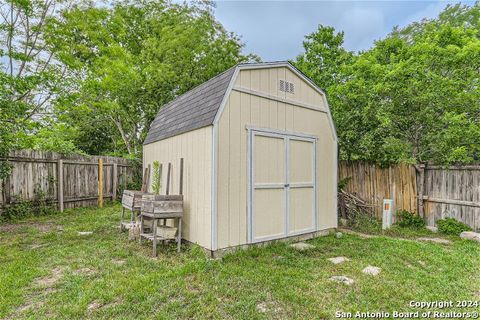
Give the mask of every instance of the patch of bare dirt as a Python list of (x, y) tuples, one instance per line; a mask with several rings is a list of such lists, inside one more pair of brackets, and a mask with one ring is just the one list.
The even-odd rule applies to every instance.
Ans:
[(268, 294), (266, 301), (261, 302), (257, 304), (256, 309), (259, 313), (267, 313), (275, 315), (275, 318), (282, 318), (280, 315), (285, 313), (285, 311), (279, 303), (272, 298), (270, 294)]
[(197, 280), (196, 276), (194, 275), (190, 275), (185, 278), (186, 286), (186, 287), (190, 292), (194, 293), (198, 293), (200, 292), (202, 288), (201, 287), (196, 280)]
[(120, 259), (113, 259), (112, 262), (116, 265), (121, 266), (125, 264), (126, 262), (126, 260)]
[(20, 317), (20, 315), (30, 310), (35, 309), (41, 308), (45, 303), (45, 296), (51, 293), (55, 292), (54, 285), (56, 283), (62, 278), (63, 274), (63, 269), (59, 268), (52, 269), (51, 275), (37, 279), (34, 283), (34, 287), (35, 286), (43, 287), (41, 292), (34, 292), (28, 295), (24, 304), (17, 308), (13, 314), (5, 319), (16, 319)]
[(107, 308), (112, 307), (118, 305), (122, 303), (122, 299), (121, 298), (117, 298), (111, 302), (104, 304), (103, 304), (102, 308)]
[(38, 249), (45, 247), (49, 246), (47, 245), (49, 244), (31, 244), (29, 248), (33, 250)]
[(362, 238), (368, 239), (369, 238), (374, 238), (379, 237), (375, 235), (371, 235), (363, 233), (362, 233), (348, 229), (342, 228), (340, 228), (338, 229), (347, 234), (349, 234), (356, 235)]
[(25, 303), (21, 306), (17, 308), (13, 314), (5, 319), (8, 320), (13, 319), (17, 319), (20, 315), (21, 314), (33, 309), (41, 308), (44, 304), (44, 302), (42, 301), (35, 301), (33, 298), (29, 297)]
[(41, 278), (36, 280), (36, 285), (43, 287), (51, 288), (53, 286), (63, 277), (63, 269), (61, 268), (54, 268), (52, 271), (51, 275)]
[(15, 224), (11, 223), (13, 224), (4, 224), (0, 225), (0, 232), (11, 232), (16, 231), (21, 228), (25, 226), (25, 224)]
[(91, 312), (100, 308), (104, 305), (96, 301), (94, 301), (88, 305), (87, 310), (87, 311)]
[(119, 298), (118, 298), (113, 301), (108, 303), (101, 303), (100, 301), (96, 300), (93, 301), (88, 305), (87, 310), (89, 312), (93, 312), (99, 309), (107, 308), (112, 307), (121, 303), (123, 301)]
[(22, 313), (26, 311), (34, 308), (38, 308), (43, 306), (45, 302), (41, 301), (32, 301), (30, 298), (27, 302), (16, 310), (18, 313)]
[(49, 232), (55, 229), (56, 229), (56, 225), (52, 223), (32, 223), (31, 225), (35, 227), (38, 231), (45, 233)]
[(453, 242), (447, 239), (438, 238), (434, 238), (422, 237), (421, 238), (417, 238), (418, 241), (429, 242), (437, 243), (440, 244), (444, 244), (449, 245), (453, 243)]
[(187, 284), (187, 288), (190, 292), (195, 293), (199, 293), (201, 290), (199, 286), (195, 284), (189, 283)]
[(57, 230), (62, 231), (64, 227), (60, 226), (59, 226), (52, 222), (46, 222), (42, 223), (36, 222), (28, 222), (24, 223), (9, 223), (0, 225), (0, 232), (13, 232), (17, 231), (22, 228), (27, 227), (32, 227), (43, 233), (49, 232), (53, 230)]
[(74, 272), (77, 274), (88, 275), (92, 275), (98, 272), (97, 271), (97, 270), (92, 268), (84, 267), (79, 269), (78, 269)]
[(258, 312), (263, 313), (269, 313), (278, 314), (282, 312), (284, 310), (276, 304), (271, 302), (262, 302), (258, 304), (257, 303), (256, 309)]

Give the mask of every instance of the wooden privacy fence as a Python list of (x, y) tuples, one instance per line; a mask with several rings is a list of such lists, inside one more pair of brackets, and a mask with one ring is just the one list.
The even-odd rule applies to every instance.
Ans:
[(382, 168), (374, 164), (361, 161), (348, 162), (342, 160), (339, 164), (339, 181), (348, 178), (349, 180), (344, 190), (356, 195), (375, 206), (372, 213), (378, 218), (382, 217), (382, 203), (384, 198), (393, 199), (396, 210), (404, 209), (416, 213), (425, 218), (427, 225), (434, 226), (437, 220), (447, 217), (452, 217), (469, 225), (475, 230), (480, 230), (480, 165), (442, 167), (429, 165), (409, 165), (403, 164), (387, 168)]
[(103, 205), (103, 199), (115, 199), (117, 195), (117, 189), (125, 187), (127, 183), (133, 179), (136, 170), (129, 161), (123, 158), (100, 156), (88, 156), (76, 155), (66, 157), (56, 153), (28, 150), (11, 152), (8, 160), (12, 167), (11, 175), (3, 181), (0, 187), (1, 196), (0, 203), (0, 208), (24, 200), (34, 200), (40, 192), (44, 195), (45, 199), (57, 204), (60, 211), (65, 208), (95, 205)]

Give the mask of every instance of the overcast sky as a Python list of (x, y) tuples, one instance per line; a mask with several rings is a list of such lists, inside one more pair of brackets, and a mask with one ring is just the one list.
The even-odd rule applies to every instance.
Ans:
[[(446, 1), (239, 1), (224, 1), (216, 1), (215, 15), (228, 31), (232, 31), (241, 36), (242, 40), (246, 45), (245, 53), (255, 52), (265, 61), (271, 61), (292, 59), (302, 52), (302, 42), (305, 35), (314, 31), (319, 24), (333, 26), (336, 30), (345, 32), (345, 47), (350, 50), (360, 50), (367, 49), (373, 45), (374, 40), (385, 37), (395, 26), (404, 26), (414, 21), (418, 21), (424, 18), (432, 18), (437, 16), (447, 4), (461, 2), (456, 0)], [(460, 1), (470, 5), (475, 1)]]

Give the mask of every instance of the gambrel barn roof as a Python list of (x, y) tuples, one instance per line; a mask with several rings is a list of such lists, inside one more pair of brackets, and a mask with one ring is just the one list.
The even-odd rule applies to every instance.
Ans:
[[(227, 70), (187, 92), (161, 107), (156, 117), (152, 123), (144, 143), (145, 145), (187, 132), (213, 124), (227, 94), (232, 80), (235, 76), (238, 69), (253, 67), (286, 67), (290, 69), (300, 76), (325, 97), (325, 95), (322, 90), (302, 73), (287, 61), (282, 61), (278, 62), (252, 63), (245, 63), (239, 64)], [(331, 118), (330, 111), (327, 106), (327, 108), (333, 132), (336, 132)]]
[(236, 68), (237, 67), (233, 67), (205, 82), (168, 103), (161, 108), (155, 119), (152, 123), (144, 144), (150, 143), (203, 127), (212, 124), (218, 110), (221, 104)]

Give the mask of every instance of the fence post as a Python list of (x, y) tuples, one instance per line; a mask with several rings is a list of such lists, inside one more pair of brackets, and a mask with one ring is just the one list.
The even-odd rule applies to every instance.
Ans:
[(103, 206), (103, 160), (101, 157), (98, 161), (98, 207), (102, 208)]
[(424, 218), (424, 189), (425, 171), (425, 167), (424, 163), (419, 165), (415, 165), (416, 172), (419, 174), (419, 183), (417, 193), (417, 197), (418, 213), (420, 217)]
[(11, 203), (11, 196), (10, 192), (11, 188), (10, 180), (10, 176), (3, 181), (2, 182), (2, 189), (4, 197), (3, 202), (4, 202), (3, 205), (6, 205)]
[(117, 198), (117, 163), (113, 163), (112, 176), (112, 201), (115, 201)]
[(60, 159), (57, 162), (57, 185), (58, 189), (57, 190), (58, 208), (60, 212), (64, 212), (63, 183), (63, 161), (64, 160)]

